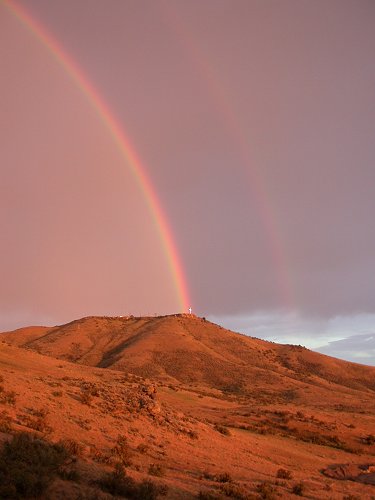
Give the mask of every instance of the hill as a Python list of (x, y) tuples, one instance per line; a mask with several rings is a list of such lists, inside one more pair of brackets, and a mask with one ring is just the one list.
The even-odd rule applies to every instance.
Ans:
[(1, 334), (1, 338), (14, 345), (30, 349), (43, 354), (89, 366), (114, 369), (166, 382), (201, 385), (238, 394), (258, 386), (266, 391), (281, 383), (286, 388), (292, 388), (308, 381), (323, 386), (330, 384), (360, 389), (375, 390), (375, 367), (369, 367), (340, 360), (314, 352), (300, 346), (276, 344), (232, 332), (197, 316), (181, 314), (157, 317), (87, 317), (53, 328), (31, 327)]
[[(278, 345), (231, 332), (195, 316), (177, 315), (164, 317), (120, 318), (89, 317), (56, 327), (29, 327), (0, 335), (0, 497), (6, 497), (15, 480), (9, 479), (11, 472), (9, 450), (1, 444), (14, 436), (35, 435), (49, 446), (62, 442), (70, 454), (62, 465), (52, 469), (41, 498), (153, 498), (165, 494), (169, 499), (212, 498), (262, 499), (305, 497), (339, 499), (372, 498), (375, 494), (375, 404), (374, 391), (375, 369), (342, 361), (312, 352), (302, 347)], [(16, 440), (13, 460), (21, 461), (20, 443)], [(29, 484), (35, 472), (28, 470), (23, 480)], [(25, 468), (17, 462), (17, 472)]]

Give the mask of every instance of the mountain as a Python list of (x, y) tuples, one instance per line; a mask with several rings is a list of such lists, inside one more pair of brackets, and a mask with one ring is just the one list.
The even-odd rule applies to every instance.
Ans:
[[(115, 498), (156, 498), (166, 493), (168, 499), (261, 499), (306, 497), (314, 499), (373, 498), (375, 494), (375, 438), (373, 434), (375, 418), (375, 368), (338, 360), (298, 346), (275, 344), (229, 331), (196, 316), (182, 314), (158, 317), (89, 317), (52, 327), (29, 327), (0, 334), (0, 498), (96, 498), (100, 500)], [(57, 454), (56, 442), (66, 450), (60, 463), (34, 465), (44, 448), (49, 463)]]

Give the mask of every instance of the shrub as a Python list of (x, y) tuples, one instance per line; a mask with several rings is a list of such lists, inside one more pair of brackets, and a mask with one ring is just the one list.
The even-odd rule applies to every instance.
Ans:
[(257, 486), (257, 490), (261, 499), (267, 500), (271, 500), (275, 499), (275, 489), (271, 484), (264, 482), (263, 482)]
[(165, 475), (165, 471), (163, 467), (159, 464), (150, 464), (148, 471), (149, 474), (157, 477), (161, 477)]
[(79, 481), (80, 477), (80, 475), (77, 470), (73, 469), (62, 469), (59, 473), (59, 475), (62, 479), (75, 482)]
[(225, 483), (232, 482), (233, 480), (229, 473), (225, 472), (226, 473), (217, 474), (219, 475), (215, 476), (215, 480), (218, 482)]
[(0, 456), (0, 498), (20, 498), (37, 497), (41, 495), (45, 490), (55, 474), (64, 463), (68, 456), (67, 452), (62, 446), (50, 444), (43, 440), (32, 437), (28, 434), (23, 433), (15, 435), (11, 442), (6, 442)]
[(362, 437), (362, 442), (367, 445), (371, 445), (375, 444), (375, 436), (372, 434), (370, 434), (363, 438)]
[(49, 426), (45, 416), (37, 416), (25, 415), (22, 417), (23, 425), (24, 425), (29, 428), (36, 431), (46, 434), (50, 432), (51, 432), (52, 428)]
[(217, 500), (218, 498), (217, 494), (209, 491), (200, 491), (197, 496), (198, 499), (201, 500)]
[(59, 442), (60, 445), (65, 448), (69, 455), (81, 456), (83, 453), (83, 449), (84, 449), (83, 445), (73, 439), (66, 438), (68, 439), (64, 439)]
[(276, 477), (282, 479), (291, 479), (292, 477), (292, 473), (288, 470), (283, 468), (279, 468), (277, 472)]
[(0, 432), (9, 433), (11, 430), (11, 418), (6, 411), (2, 411), (0, 414)]
[(116, 445), (114, 446), (112, 450), (112, 454), (117, 457), (124, 466), (130, 466), (132, 462), (132, 452), (129, 446), (126, 436), (120, 435), (119, 435), (117, 439)]
[(0, 392), (0, 403), (12, 405), (14, 405), (16, 401), (16, 393), (13, 391), (5, 391), (3, 387), (0, 388), (2, 389)]
[(220, 486), (220, 490), (228, 497), (235, 498), (233, 499), (240, 500), (247, 500), (249, 497), (247, 493), (240, 486), (233, 483), (225, 483), (221, 485)]
[(146, 453), (149, 449), (149, 445), (145, 443), (140, 443), (137, 447), (137, 451), (140, 453)]
[(305, 487), (303, 483), (301, 482), (296, 484), (295, 484), (292, 489), (292, 493), (299, 496), (303, 496), (305, 489)]
[(215, 430), (220, 433), (224, 435), (229, 436), (231, 435), (229, 429), (225, 426), (219, 424), (215, 424), (214, 427)]
[(81, 390), (80, 398), (81, 402), (86, 405), (91, 406), (93, 399), (93, 397), (90, 390), (86, 388), (85, 388)]
[(198, 439), (198, 435), (197, 431), (192, 430), (188, 430), (187, 433), (188, 436), (192, 439)]
[(117, 465), (114, 471), (105, 475), (102, 479), (97, 482), (101, 489), (115, 496), (122, 496), (130, 499), (149, 500), (153, 500), (157, 499), (159, 495), (165, 495), (167, 492), (167, 486), (157, 485), (150, 481), (144, 481), (141, 483), (137, 483), (125, 473), (124, 469), (119, 465)]

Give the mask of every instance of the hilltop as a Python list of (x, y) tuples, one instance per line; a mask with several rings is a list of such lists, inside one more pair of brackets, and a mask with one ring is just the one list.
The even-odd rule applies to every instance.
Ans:
[[(30, 327), (0, 334), (0, 402), (3, 408), (0, 418), (0, 437), (2, 442), (18, 432), (32, 432), (51, 443), (66, 442), (73, 451), (74, 460), (64, 465), (65, 472), (52, 477), (45, 498), (113, 498), (114, 491), (105, 488), (102, 478), (109, 474), (113, 485), (124, 481), (117, 474), (116, 464), (126, 468), (126, 477), (134, 481), (131, 498), (153, 498), (164, 493), (169, 498), (279, 498), (296, 498), (296, 494), (312, 498), (372, 498), (375, 494), (375, 456), (375, 397), (375, 368), (354, 364), (316, 353), (299, 346), (279, 345), (229, 331), (194, 315), (172, 315), (157, 317), (89, 317), (52, 327)], [(153, 490), (152, 496), (145, 496), (145, 487)]]

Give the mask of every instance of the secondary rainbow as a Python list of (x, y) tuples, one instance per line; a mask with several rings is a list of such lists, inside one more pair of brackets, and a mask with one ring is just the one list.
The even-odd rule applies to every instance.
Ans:
[(209, 96), (212, 100), (228, 132), (228, 136), (235, 144), (239, 160), (247, 169), (243, 169), (241, 173), (247, 181), (261, 220), (268, 243), (268, 248), (275, 271), (275, 280), (283, 307), (289, 310), (295, 310), (297, 306), (296, 294), (292, 280), (292, 267), (289, 263), (286, 247), (281, 230), (281, 224), (278, 218), (277, 211), (274, 207), (259, 167), (252, 157), (248, 138), (244, 133), (232, 104), (232, 100), (222, 80), (217, 73), (203, 49), (197, 42), (198, 38), (188, 29), (187, 25), (179, 14), (175, 4), (161, 0), (159, 4), (171, 29), (175, 32), (176, 36), (201, 78), (202, 82), (206, 83)]
[(126, 163), (130, 167), (143, 195), (159, 234), (160, 238), (176, 288), (181, 309), (185, 312), (191, 303), (186, 279), (174, 239), (165, 214), (149, 178), (141, 161), (125, 132), (113, 112), (75, 61), (59, 44), (46, 29), (31, 16), (24, 7), (10, 0), (5, 0), (4, 4), (16, 17), (43, 45), (70, 76), (74, 82), (78, 86), (89, 103), (94, 109), (112, 137)]

